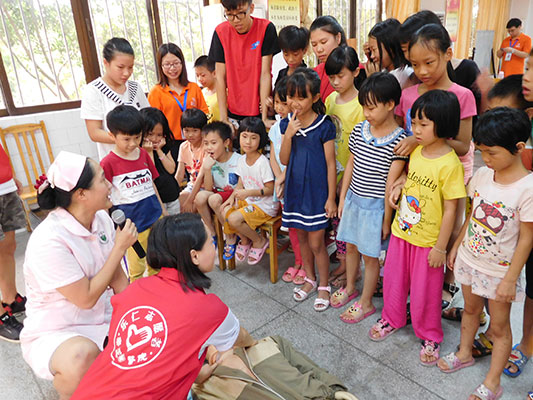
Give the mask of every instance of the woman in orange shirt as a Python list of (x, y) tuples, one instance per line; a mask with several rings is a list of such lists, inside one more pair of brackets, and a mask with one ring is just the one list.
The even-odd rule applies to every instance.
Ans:
[(206, 103), (201, 90), (197, 84), (188, 80), (184, 57), (180, 48), (171, 42), (160, 46), (157, 53), (157, 61), (160, 79), (158, 83), (151, 90), (148, 96), (148, 100), (151, 106), (159, 109), (165, 114), (174, 137), (177, 141), (182, 141), (184, 138), (181, 131), (181, 116), (185, 109), (192, 108), (198, 108), (208, 115), (208, 107)]

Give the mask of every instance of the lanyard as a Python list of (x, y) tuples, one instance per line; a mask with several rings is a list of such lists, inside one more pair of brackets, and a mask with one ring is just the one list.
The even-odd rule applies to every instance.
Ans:
[(183, 105), (171, 92), (171, 94), (174, 98), (182, 112), (185, 111), (187, 103), (187, 102), (188, 88), (185, 92)]
[(515, 39), (514, 43), (512, 43), (512, 39), (510, 39), (509, 44), (510, 42), (510, 47), (513, 48), (515, 48), (513, 47), (517, 44), (518, 40), (518, 39), (519, 38)]

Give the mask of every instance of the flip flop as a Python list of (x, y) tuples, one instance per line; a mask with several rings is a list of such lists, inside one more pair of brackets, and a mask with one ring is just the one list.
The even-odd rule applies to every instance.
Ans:
[(521, 373), (523, 368), (528, 361), (528, 357), (526, 356), (517, 348), (519, 344), (516, 344), (513, 348), (508, 359), (508, 363), (514, 364), (517, 368), (517, 372), (511, 372), (509, 368), (504, 368), (504, 373), (508, 376), (513, 377), (518, 377)]
[(441, 358), (447, 365), (449, 369), (443, 369), (438, 365), (437, 365), (440, 370), (444, 373), (452, 373), (464, 368), (471, 366), (476, 362), (474, 358), (466, 362), (462, 362), (456, 355), (456, 353), (451, 353)]
[[(376, 312), (376, 308), (374, 307), (369, 311), (365, 313), (364, 312), (362, 306), (356, 301), (353, 305), (348, 308), (340, 317), (341, 321), (342, 321), (348, 324), (353, 324), (361, 322), (363, 320)], [(353, 316), (359, 314), (359, 316), (353, 319), (349, 319), (344, 317), (343, 315), (344, 313), (348, 313)]]
[[(394, 333), (398, 330), (390, 325), (389, 322), (382, 318), (380, 318), (377, 323), (372, 326), (368, 333), (369, 338), (373, 341), (379, 342), (385, 340), (389, 336)], [(372, 335), (373, 331), (379, 334), (377, 338)]]
[(235, 257), (237, 261), (241, 262), (245, 261), (248, 256), (250, 249), (252, 245), (251, 242), (247, 245), (242, 245), (239, 241), (239, 243), (236, 248)]
[(503, 394), (503, 389), (501, 385), (499, 387), (496, 393), (493, 392), (489, 389), (482, 383), (470, 394), (474, 396), (475, 396), (482, 400), (498, 400)]
[(282, 277), (282, 280), (289, 283), (293, 281), (294, 278), (297, 274), (299, 270), (299, 267), (298, 269), (293, 266), (290, 266), (285, 272)]
[(331, 307), (335, 308), (339, 308), (345, 305), (349, 302), (356, 298), (359, 294), (360, 293), (356, 290), (350, 295), (349, 296), (345, 288), (343, 287), (334, 292), (334, 293), (331, 297), (339, 301), (340, 302), (333, 304), (330, 299), (330, 303)]
[(528, 394), (528, 398), (529, 400), (533, 400), (533, 391), (529, 391)]
[(481, 358), (492, 354), (493, 344), (486, 336), (485, 333), (480, 333), (473, 343), (472, 354), (474, 358)]
[(237, 245), (236, 243), (232, 244), (228, 244), (226, 243), (224, 247), (223, 259), (226, 260), (230, 260), (234, 258), (236, 250)]
[[(248, 259), (247, 261), (249, 265), (255, 265), (260, 262), (266, 250), (269, 245), (269, 241), (267, 240), (266, 239), (264, 246), (261, 248), (257, 248), (251, 247), (248, 254)], [(250, 257), (251, 256), (255, 259), (251, 261), (250, 262)]]
[[(300, 268), (298, 272), (293, 279), (293, 283), (296, 285), (302, 285), (305, 283), (306, 273), (304, 268), (302, 267), (304, 266), (300, 266)], [(301, 278), (301, 280), (296, 281), (297, 278)]]

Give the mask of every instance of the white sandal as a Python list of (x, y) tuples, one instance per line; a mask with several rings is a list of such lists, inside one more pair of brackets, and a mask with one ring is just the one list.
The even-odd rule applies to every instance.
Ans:
[(316, 290), (317, 286), (317, 282), (310, 279), (306, 276), (304, 279), (304, 284), (306, 282), (312, 285), (312, 289), (308, 292), (305, 291), (299, 287), (295, 287), (293, 297), (295, 301), (300, 302), (301, 302), (307, 299), (307, 298), (312, 292)]
[[(315, 311), (320, 312), (324, 311), (329, 307), (330, 303), (329, 297), (328, 299), (324, 299), (320, 298), (317, 297), (314, 302), (314, 303), (313, 307)], [(331, 293), (331, 288), (328, 284), (328, 286), (320, 286), (318, 287), (318, 291), (327, 291), (330, 295)]]

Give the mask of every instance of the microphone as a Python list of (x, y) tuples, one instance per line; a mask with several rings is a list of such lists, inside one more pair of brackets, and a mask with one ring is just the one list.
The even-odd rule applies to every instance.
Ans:
[[(124, 226), (126, 221), (126, 217), (124, 212), (120, 209), (116, 209), (112, 212), (111, 217), (112, 219), (115, 224), (122, 229)], [(132, 246), (138, 257), (141, 259), (146, 257), (146, 255), (145, 251), (139, 241), (137, 240)]]

